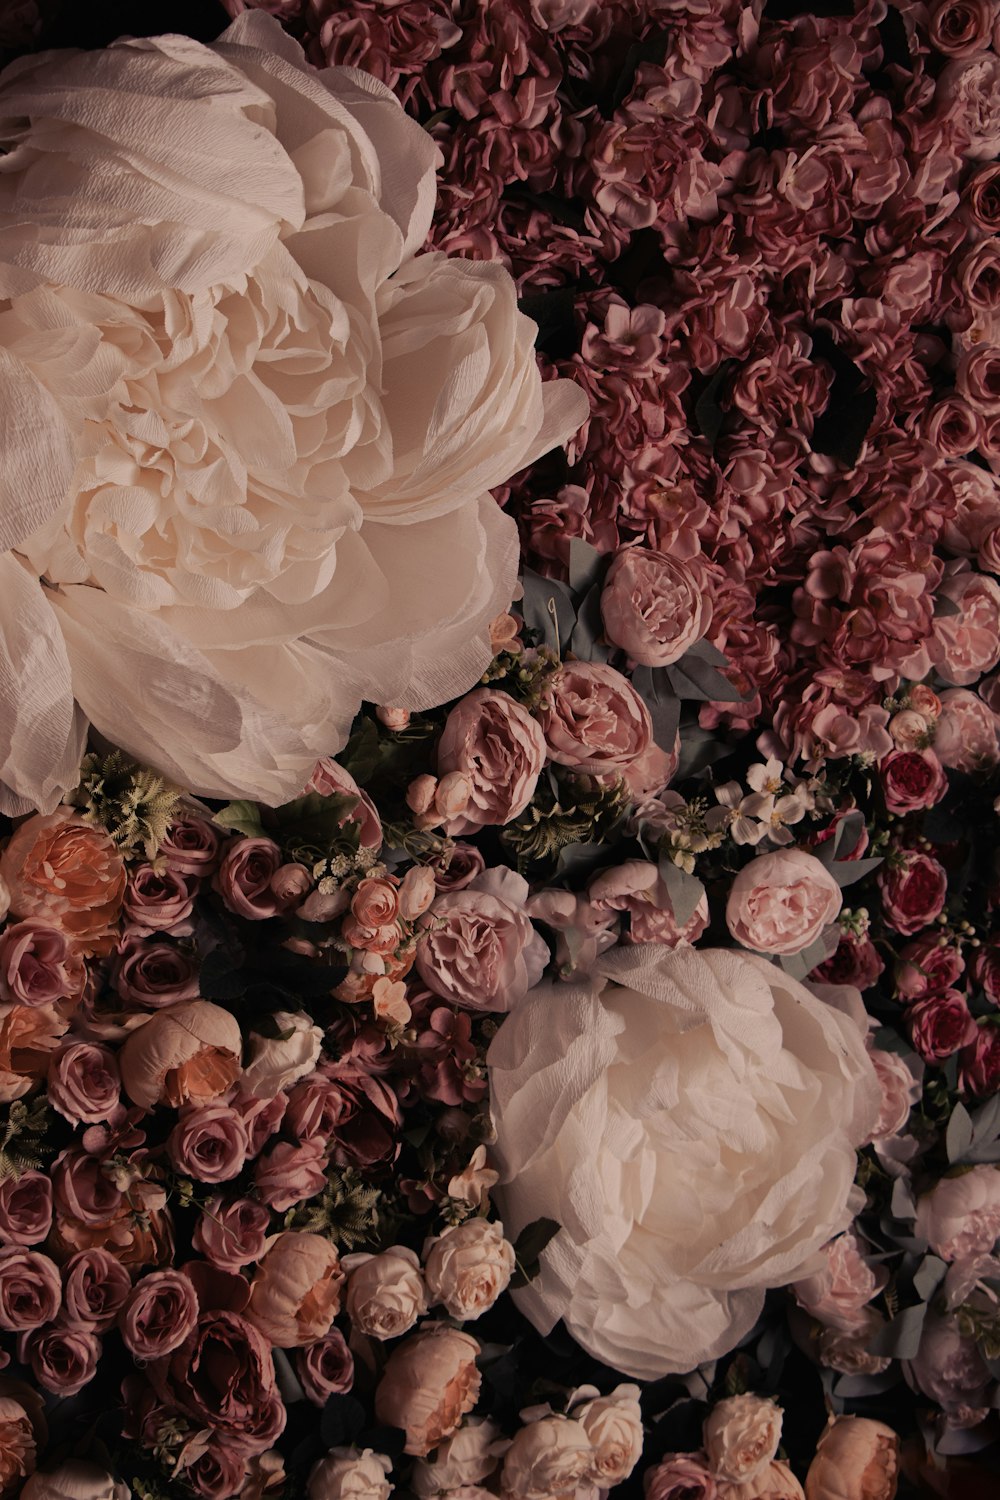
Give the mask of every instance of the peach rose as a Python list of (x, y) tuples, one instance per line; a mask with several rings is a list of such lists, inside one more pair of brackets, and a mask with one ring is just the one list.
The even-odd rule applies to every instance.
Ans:
[(476, 1319), (494, 1304), (508, 1285), (514, 1270), (515, 1258), (513, 1247), (504, 1237), (501, 1224), (474, 1217), (444, 1230), (441, 1235), (427, 1241), (424, 1247), (425, 1275), (432, 1298), (443, 1305), (448, 1313), (458, 1321)]
[(69, 1027), (69, 1021), (57, 1005), (31, 1006), (0, 1004), (0, 1101), (8, 1102), (23, 1096), (46, 1074), (50, 1056)]
[(307, 1500), (386, 1500), (393, 1489), (388, 1477), (392, 1470), (391, 1459), (370, 1449), (359, 1450), (345, 1447), (333, 1448), (312, 1467), (307, 1482)]
[(632, 1384), (620, 1384), (606, 1396), (599, 1396), (592, 1386), (576, 1393), (578, 1397), (589, 1389), (594, 1392), (592, 1398), (582, 1403), (574, 1402), (570, 1415), (582, 1425), (592, 1447), (593, 1455), (588, 1478), (603, 1491), (623, 1482), (632, 1472), (641, 1454), (643, 1445), (643, 1424), (639, 1402), (640, 1388)]
[(74, 938), (84, 954), (106, 954), (112, 950), (114, 927), (120, 913), (127, 883), (122, 856), (104, 829), (86, 824), (81, 817), (62, 807), (47, 816), (33, 816), (17, 827), (0, 859), (0, 871), (10, 891), (10, 907), (15, 916), (45, 920)]
[(744, 947), (764, 954), (793, 955), (805, 950), (839, 914), (842, 904), (840, 887), (818, 858), (802, 850), (793, 848), (755, 857), (737, 874), (731, 888), (726, 910), (726, 919), (730, 934)]
[(580, 1423), (568, 1418), (551, 1416), (527, 1424), (519, 1429), (505, 1455), (501, 1478), (501, 1494), (508, 1500), (572, 1500), (594, 1464), (594, 1450), (585, 1430)]
[(427, 1291), (416, 1254), (403, 1246), (395, 1246), (377, 1255), (355, 1254), (345, 1257), (344, 1266), (348, 1273), (346, 1309), (354, 1327), (370, 1337), (381, 1340), (399, 1337), (410, 1329), (428, 1309)]
[(20, 1500), (130, 1500), (131, 1492), (125, 1481), (118, 1480), (98, 1465), (82, 1459), (68, 1458), (55, 1468), (34, 1473), (21, 1492)]
[(753, 1478), (741, 1483), (720, 1482), (717, 1491), (717, 1500), (804, 1500), (802, 1487), (786, 1462), (773, 1460), (756, 1473)]
[(153, 1013), (139, 1029), (129, 1035), (118, 1057), (124, 1091), (135, 1104), (149, 1110), (164, 1102), (177, 1109), (185, 1102), (214, 1099), (230, 1088), (240, 1074), (241, 1035), (239, 1023), (230, 1013), (211, 1003), (200, 999), (181, 1003)]
[(890, 1500), (895, 1495), (898, 1481), (900, 1440), (896, 1433), (880, 1422), (853, 1416), (832, 1417), (819, 1442), (805, 1479), (805, 1500)]
[(471, 1418), (454, 1434), (438, 1445), (433, 1460), (418, 1460), (414, 1465), (410, 1483), (415, 1494), (423, 1500), (432, 1500), (437, 1495), (480, 1483), (493, 1473), (501, 1456), (509, 1446), (509, 1441), (503, 1437), (499, 1427), (491, 1419)]
[(773, 1402), (749, 1393), (723, 1399), (711, 1410), (703, 1425), (704, 1446), (712, 1470), (718, 1479), (739, 1484), (752, 1479), (774, 1459), (780, 1441), (783, 1413)]
[(326, 1334), (340, 1307), (341, 1291), (345, 1279), (338, 1252), (331, 1242), (320, 1235), (286, 1231), (272, 1240), (257, 1269), (246, 1316), (278, 1348), (291, 1348), (309, 1344)]
[(422, 1458), (457, 1428), (463, 1415), (472, 1409), (478, 1399), (481, 1378), (475, 1362), (481, 1348), (472, 1337), (445, 1324), (436, 1324), (406, 1339), (390, 1354), (375, 1394), (375, 1412), (380, 1422), (403, 1429), (406, 1435), (405, 1453)]
[(13, 1495), (19, 1492), (15, 1488), (34, 1471), (36, 1458), (36, 1432), (30, 1416), (21, 1403), (9, 1396), (0, 1395), (0, 1495)]

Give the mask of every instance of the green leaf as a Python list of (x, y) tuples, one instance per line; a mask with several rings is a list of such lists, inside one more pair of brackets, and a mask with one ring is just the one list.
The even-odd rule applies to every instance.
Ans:
[(287, 844), (293, 842), (304, 842), (321, 847), (328, 845), (341, 833), (341, 829), (359, 803), (359, 797), (339, 792), (329, 795), (311, 792), (277, 809), (276, 814), (280, 842)]
[(555, 1220), (540, 1218), (527, 1225), (521, 1232), (514, 1244), (516, 1268), (510, 1284), (512, 1288), (516, 1289), (527, 1284), (537, 1275), (540, 1268), (539, 1260), (542, 1252), (555, 1235), (560, 1232), (561, 1227)]
[(906, 1360), (914, 1359), (918, 1351), (927, 1309), (926, 1302), (903, 1310), (886, 1325), (878, 1330), (868, 1347), (868, 1353)]
[(700, 701), (744, 702), (742, 693), (711, 663), (688, 651), (681, 660), (664, 668), (678, 697)]
[(648, 709), (652, 720), (655, 740), (658, 746), (668, 754), (673, 753), (680, 719), (680, 701), (667, 674), (670, 669), (641, 666), (636, 668), (632, 675), (633, 686), (642, 698)]
[(569, 544), (569, 576), (570, 586), (574, 593), (583, 594), (602, 581), (603, 575), (610, 563), (610, 559), (600, 552), (589, 543), (580, 538), (572, 537)]
[(967, 1149), (972, 1143), (974, 1134), (972, 1118), (962, 1102), (957, 1102), (949, 1119), (946, 1131), (945, 1142), (949, 1163), (953, 1165), (961, 1162)]
[(213, 816), (213, 822), (222, 828), (242, 833), (249, 837), (266, 837), (265, 831), (262, 823), (260, 810), (256, 803), (246, 800), (230, 802)]
[(522, 574), (523, 597), (519, 606), (527, 627), (538, 633), (542, 644), (547, 645), (561, 654), (565, 651), (576, 625), (576, 610), (569, 588), (557, 580), (544, 578), (529, 568), (524, 568)]
[(351, 735), (344, 749), (337, 758), (337, 763), (347, 770), (359, 785), (365, 785), (374, 772), (379, 760), (379, 735), (375, 722), (367, 717), (362, 717), (358, 726)]

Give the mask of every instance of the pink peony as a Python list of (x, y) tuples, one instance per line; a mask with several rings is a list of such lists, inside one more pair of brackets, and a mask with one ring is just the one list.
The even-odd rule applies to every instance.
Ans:
[(758, 856), (740, 870), (731, 887), (726, 909), (726, 920), (731, 934), (742, 946), (764, 954), (796, 954), (808, 947), (837, 916), (842, 906), (841, 892), (837, 883), (817, 858), (803, 850), (792, 848)]
[(548, 684), (548, 696), (538, 716), (551, 760), (577, 770), (597, 774), (621, 775), (653, 745), (652, 724), (647, 707), (627, 679), (614, 669), (600, 662), (566, 661)]
[(402, 1428), (406, 1434), (405, 1453), (422, 1457), (457, 1428), (464, 1414), (474, 1407), (480, 1388), (480, 1376), (475, 1361), (481, 1350), (474, 1338), (443, 1323), (437, 1323), (399, 1343), (390, 1354), (376, 1390), (375, 1409), (379, 1422)]
[(474, 833), (486, 825), (505, 825), (523, 811), (533, 794), (546, 757), (546, 744), (539, 725), (517, 701), (505, 693), (483, 687), (467, 695), (450, 711), (436, 752), (439, 776), (457, 773), (466, 778), (467, 790), (462, 809), (445, 818), (443, 828), (450, 836)]
[(668, 889), (656, 866), (648, 862), (634, 860), (597, 874), (588, 887), (589, 902), (595, 912), (627, 912), (629, 925), (625, 941), (636, 943), (656, 942), (672, 948), (695, 943), (707, 927), (709, 919), (707, 896), (703, 893), (682, 928), (676, 921)]
[(600, 604), (606, 636), (635, 662), (657, 668), (678, 661), (692, 645), (706, 633), (711, 619), (711, 600), (704, 571), (697, 559), (682, 561), (642, 548), (625, 548), (617, 554), (605, 578)]
[(509, 869), (498, 868), (484, 873), (462, 890), (439, 896), (423, 919), (424, 931), (418, 944), (416, 967), (425, 984), (444, 999), (471, 1010), (508, 1011), (539, 981), (548, 958), (548, 948), (523, 910), (528, 894), (528, 883)]

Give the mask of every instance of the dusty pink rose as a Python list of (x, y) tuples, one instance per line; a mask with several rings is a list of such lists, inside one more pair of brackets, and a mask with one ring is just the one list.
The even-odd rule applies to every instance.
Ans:
[(30, 918), (10, 925), (0, 935), (0, 1000), (17, 1005), (47, 1005), (64, 999), (78, 1000), (83, 994), (87, 973), (83, 958), (72, 939), (60, 929), (44, 921)]
[(407, 1338), (391, 1352), (375, 1393), (375, 1412), (380, 1422), (403, 1429), (406, 1434), (405, 1453), (422, 1457), (457, 1428), (463, 1415), (474, 1407), (480, 1391), (480, 1376), (475, 1363), (481, 1348), (472, 1337), (440, 1322)]
[(948, 783), (940, 761), (933, 750), (894, 750), (879, 762), (879, 772), (887, 810), (900, 815), (934, 806), (947, 793)]
[(538, 982), (548, 959), (548, 947), (533, 927), (524, 909), (528, 894), (527, 882), (510, 869), (490, 869), (461, 890), (439, 896), (423, 919), (425, 928), (417, 947), (416, 967), (425, 984), (448, 1002), (472, 1010), (507, 1012)]
[(269, 1449), (284, 1430), (285, 1410), (277, 1389), (273, 1360), (266, 1338), (243, 1315), (226, 1309), (203, 1314), (183, 1343), (170, 1354), (150, 1364), (147, 1372), (160, 1399), (178, 1407), (200, 1424), (209, 1427), (246, 1457)]
[(758, 856), (741, 869), (732, 883), (726, 909), (726, 920), (730, 933), (742, 946), (761, 953), (784, 955), (798, 953), (809, 946), (838, 915), (842, 905), (840, 888), (825, 866), (814, 856), (795, 848)]
[(537, 722), (515, 699), (505, 693), (482, 686), (466, 696), (450, 711), (437, 749), (437, 774), (461, 773), (469, 784), (463, 809), (443, 821), (444, 832), (452, 836), (474, 833), (484, 826), (506, 824), (521, 813), (531, 799), (546, 758), (545, 739)]
[(912, 1003), (907, 1009), (906, 1020), (914, 1048), (925, 1061), (934, 1063), (943, 1061), (968, 1044), (976, 1037), (976, 1021), (969, 1010), (966, 996), (959, 990), (948, 988), (928, 994)]
[(724, 1398), (711, 1409), (703, 1424), (703, 1443), (709, 1463), (717, 1479), (739, 1484), (752, 1479), (775, 1457), (780, 1440), (782, 1425), (782, 1411), (775, 1403), (750, 1393)]
[(717, 1500), (718, 1491), (715, 1479), (703, 1453), (691, 1453), (666, 1454), (657, 1466), (646, 1470), (643, 1481), (646, 1500)]
[(866, 1260), (861, 1243), (852, 1231), (846, 1231), (823, 1247), (821, 1267), (809, 1276), (793, 1283), (792, 1287), (796, 1300), (810, 1315), (826, 1326), (848, 1333), (853, 1333), (864, 1326), (864, 1309), (886, 1283), (888, 1274), (881, 1268), (873, 1266)]
[(113, 980), (116, 991), (127, 1004), (151, 1009), (164, 1008), (179, 1002), (197, 998), (199, 993), (197, 960), (178, 945), (164, 941), (133, 939), (125, 943), (113, 960)]
[(327, 796), (338, 794), (356, 798), (356, 805), (345, 816), (344, 822), (355, 822), (359, 825), (361, 846), (377, 852), (381, 848), (383, 840), (381, 822), (375, 805), (349, 772), (334, 760), (326, 758), (318, 762), (306, 790)]
[(917, 1200), (916, 1233), (926, 1240), (935, 1254), (948, 1262), (990, 1252), (1000, 1234), (1000, 1169), (990, 1165), (978, 1165), (960, 1175), (942, 1178)]
[(10, 1247), (0, 1250), (0, 1329), (17, 1333), (36, 1329), (55, 1318), (62, 1300), (62, 1287), (58, 1270), (50, 1258), (38, 1252), (20, 1247)]
[(159, 932), (178, 932), (190, 930), (184, 925), (191, 915), (199, 884), (196, 876), (184, 874), (168, 866), (160, 871), (149, 865), (143, 865), (130, 871), (123, 906), (123, 914), (132, 929), (140, 933)]
[(805, 1481), (805, 1500), (868, 1500), (891, 1500), (895, 1492), (899, 1467), (900, 1439), (893, 1430), (881, 1423), (858, 1417), (832, 1416), (819, 1442)]
[(296, 1145), (281, 1141), (258, 1159), (254, 1171), (255, 1184), (262, 1201), (280, 1214), (320, 1192), (325, 1184), (329, 1157), (323, 1141), (315, 1140)]
[(61, 1398), (75, 1395), (91, 1382), (96, 1372), (101, 1350), (101, 1341), (90, 1326), (58, 1321), (42, 1329), (20, 1335), (17, 1352), (22, 1362), (29, 1363), (37, 1381), (44, 1389)]
[(990, 161), (1000, 155), (1000, 60), (988, 52), (975, 57), (954, 60), (945, 67), (938, 81), (938, 95), (955, 109), (958, 124), (966, 140), (964, 154), (973, 161)]
[(337, 1250), (329, 1240), (318, 1234), (287, 1232), (277, 1236), (269, 1245), (257, 1268), (246, 1315), (277, 1347), (290, 1348), (310, 1344), (327, 1333), (339, 1309), (345, 1277)]
[(145, 1024), (129, 1036), (118, 1057), (123, 1087), (133, 1102), (148, 1110), (163, 1102), (177, 1109), (182, 1103), (210, 1100), (224, 1093), (239, 1076), (242, 1039), (238, 1021), (224, 1009), (204, 1000), (193, 1000), (153, 1013)]
[(995, 667), (1000, 659), (1000, 586), (991, 578), (967, 570), (953, 572), (943, 581), (939, 593), (957, 605), (957, 614), (936, 616), (934, 623), (936, 666), (939, 673), (947, 682), (960, 686), (967, 686)]
[(572, 1500), (588, 1475), (594, 1458), (592, 1445), (582, 1424), (571, 1419), (553, 1416), (527, 1423), (518, 1429), (505, 1455), (501, 1475), (501, 1493), (505, 1500)]
[(878, 1141), (896, 1135), (904, 1129), (913, 1106), (921, 1096), (921, 1082), (898, 1054), (876, 1047), (869, 1042), (868, 1052), (882, 1091), (882, 1100), (878, 1117), (872, 1129), (872, 1141)]
[(978, 1425), (988, 1413), (990, 1372), (973, 1338), (962, 1334), (954, 1315), (939, 1315), (930, 1310), (924, 1321), (917, 1356), (903, 1367), (909, 1382), (944, 1409), (952, 1424), (961, 1427)]
[(653, 745), (653, 731), (648, 709), (628, 680), (614, 669), (600, 662), (566, 661), (550, 681), (546, 700), (538, 715), (551, 760), (583, 772), (620, 775)]
[(137, 1282), (119, 1315), (118, 1321), (124, 1344), (137, 1359), (148, 1360), (159, 1358), (178, 1348), (192, 1333), (198, 1318), (199, 1308), (194, 1286), (188, 1277), (174, 1270), (148, 1272)]
[(647, 861), (633, 860), (596, 875), (588, 887), (589, 902), (597, 912), (623, 911), (628, 913), (629, 926), (624, 941), (635, 943), (659, 943), (672, 948), (695, 943), (709, 924), (708, 897), (703, 893), (683, 928), (676, 921), (669, 891), (656, 866)]
[(934, 748), (942, 764), (967, 773), (986, 770), (995, 765), (1000, 757), (1000, 725), (995, 714), (976, 693), (961, 687), (948, 690), (941, 694), (942, 711), (936, 727)]
[(997, 7), (993, 0), (936, 0), (929, 10), (928, 23), (929, 39), (937, 51), (955, 58), (968, 58), (988, 47)]
[(112, 1326), (131, 1291), (132, 1281), (127, 1269), (105, 1248), (84, 1249), (72, 1256), (63, 1269), (64, 1284), (63, 1301), (65, 1316), (71, 1322), (91, 1325), (97, 1333), (105, 1332)]
[(247, 920), (263, 920), (277, 915), (285, 907), (272, 887), (272, 880), (284, 862), (279, 846), (272, 839), (261, 837), (238, 837), (229, 847), (213, 879), (213, 887), (221, 897), (228, 910)]
[(28, 1246), (40, 1243), (45, 1239), (51, 1227), (52, 1220), (53, 1198), (51, 1180), (41, 1172), (29, 1170), (16, 1177), (7, 1177), (0, 1185), (0, 1244)]
[(205, 818), (191, 816), (178, 819), (171, 823), (159, 846), (158, 855), (172, 869), (184, 875), (203, 877), (211, 875), (219, 863), (223, 835), (220, 830)]
[(185, 1105), (167, 1141), (167, 1151), (173, 1165), (178, 1172), (198, 1182), (213, 1184), (231, 1180), (239, 1174), (247, 1158), (249, 1145), (245, 1123), (239, 1113), (227, 1104), (214, 1100)]
[(509, 1284), (515, 1265), (513, 1246), (504, 1238), (503, 1225), (473, 1216), (457, 1225), (444, 1229), (441, 1234), (427, 1241), (423, 1248), (424, 1272), (431, 1298), (444, 1306), (450, 1316), (460, 1321), (478, 1318), (494, 1304)]
[(346, 1393), (352, 1389), (354, 1374), (354, 1361), (343, 1334), (334, 1326), (322, 1337), (296, 1352), (296, 1369), (307, 1398), (314, 1404), (322, 1408), (330, 1395)]
[(947, 876), (942, 866), (932, 856), (913, 850), (899, 850), (878, 871), (877, 880), (881, 892), (884, 916), (895, 930), (905, 936), (913, 935), (934, 920), (943, 907), (947, 890)]
[(37, 918), (63, 930), (84, 954), (110, 952), (126, 884), (123, 856), (103, 829), (87, 823), (63, 807), (48, 816), (31, 816), (16, 829), (0, 858), (0, 873), (9, 889), (10, 909), (19, 918)]
[(601, 611), (607, 639), (624, 650), (632, 661), (655, 668), (677, 662), (693, 644), (705, 634), (711, 619), (712, 606), (705, 573), (697, 559), (682, 561), (644, 548), (628, 547), (618, 553), (607, 572), (601, 597)]
[(428, 1309), (429, 1300), (418, 1257), (412, 1250), (402, 1246), (393, 1246), (377, 1255), (358, 1253), (347, 1256), (344, 1263), (348, 1278), (345, 1306), (353, 1327), (369, 1337), (382, 1341), (399, 1337), (410, 1330)]
[(271, 1215), (263, 1205), (247, 1198), (224, 1200), (220, 1197), (212, 1197), (206, 1204), (193, 1233), (193, 1247), (220, 1269), (234, 1271), (259, 1258), (263, 1252)]
[(119, 1106), (119, 1071), (115, 1054), (107, 1047), (81, 1042), (74, 1042), (60, 1047), (51, 1057), (48, 1070), (47, 1093), (50, 1103), (72, 1124), (78, 1126), (84, 1123), (99, 1123), (110, 1117)]

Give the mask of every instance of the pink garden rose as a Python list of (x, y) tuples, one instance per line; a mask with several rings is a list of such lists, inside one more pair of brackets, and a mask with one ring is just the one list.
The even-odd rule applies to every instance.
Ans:
[(325, 1335), (297, 1351), (296, 1369), (307, 1398), (316, 1406), (323, 1407), (331, 1394), (345, 1394), (352, 1388), (354, 1375), (354, 1361), (343, 1334), (333, 1326)]
[(781, 955), (796, 954), (808, 947), (837, 916), (842, 906), (841, 888), (817, 858), (800, 849), (790, 848), (755, 857), (739, 871), (732, 883), (726, 909), (726, 920), (731, 934), (742, 946), (761, 953)]
[(447, 1227), (424, 1244), (423, 1254), (426, 1282), (432, 1300), (442, 1304), (449, 1315), (459, 1321), (477, 1319), (494, 1304), (509, 1284), (515, 1268), (514, 1247), (504, 1238), (503, 1225), (473, 1216), (460, 1224)]
[(213, 886), (221, 896), (228, 910), (247, 920), (263, 920), (276, 915), (286, 904), (273, 889), (272, 881), (282, 867), (282, 854), (277, 844), (269, 838), (240, 836), (231, 843), (213, 879)]
[(599, 775), (621, 775), (653, 746), (652, 724), (647, 707), (626, 677), (602, 662), (565, 661), (548, 685), (548, 696), (538, 716), (551, 760), (576, 770)]
[(29, 1170), (17, 1177), (11, 1176), (0, 1183), (0, 1244), (28, 1246), (38, 1244), (46, 1238), (52, 1223), (53, 1199), (51, 1179), (41, 1172)]
[(353, 822), (359, 825), (360, 846), (377, 852), (382, 846), (383, 839), (381, 823), (377, 809), (368, 795), (357, 783), (352, 775), (334, 760), (325, 757), (318, 762), (308, 784), (307, 791), (314, 791), (326, 796), (341, 794), (357, 799), (356, 806), (345, 815), (345, 822)]
[(338, 1311), (345, 1278), (335, 1246), (322, 1235), (290, 1231), (278, 1235), (271, 1241), (259, 1263), (254, 1279), (246, 1315), (271, 1343), (283, 1349), (310, 1344), (325, 1335)]
[(271, 1216), (263, 1205), (247, 1198), (225, 1199), (214, 1197), (209, 1199), (194, 1231), (192, 1244), (197, 1251), (222, 1270), (237, 1271), (250, 1262), (258, 1260), (263, 1253)]
[(58, 1269), (49, 1257), (33, 1250), (17, 1247), (0, 1249), (0, 1329), (11, 1332), (34, 1330), (56, 1317), (62, 1299), (62, 1287)]
[(733, 1484), (740, 1484), (754, 1479), (775, 1457), (781, 1437), (782, 1411), (775, 1403), (751, 1393), (721, 1399), (710, 1411), (703, 1424), (703, 1441), (708, 1460), (716, 1477)]
[(655, 864), (633, 859), (597, 875), (587, 888), (590, 905), (598, 912), (624, 911), (628, 913), (629, 925), (624, 941), (635, 943), (657, 942), (672, 948), (696, 942), (709, 924), (708, 897), (703, 893), (683, 927), (676, 922), (668, 889)]
[(986, 576), (968, 571), (958, 571), (946, 577), (939, 592), (957, 606), (957, 614), (937, 616), (935, 620), (935, 660), (938, 672), (947, 682), (965, 687), (994, 668), (1000, 660), (1000, 584)]
[(856, 1496), (863, 1500), (880, 1496), (890, 1497), (895, 1494), (899, 1469), (900, 1438), (892, 1429), (882, 1423), (855, 1416), (831, 1416), (827, 1427), (820, 1438), (805, 1480), (805, 1500), (838, 1500), (842, 1497)]
[(197, 1321), (199, 1309), (197, 1295), (190, 1279), (178, 1271), (164, 1270), (147, 1273), (136, 1284), (119, 1315), (119, 1327), (126, 1346), (137, 1359), (148, 1360), (160, 1358), (177, 1348), (191, 1335)]
[(170, 867), (159, 870), (150, 865), (142, 865), (130, 871), (123, 904), (123, 913), (130, 927), (139, 933), (162, 932), (178, 933), (185, 930), (185, 925), (193, 910), (194, 900), (199, 888), (198, 878)]
[(195, 1000), (154, 1012), (146, 1023), (130, 1035), (118, 1057), (124, 1090), (135, 1104), (150, 1110), (163, 1101), (175, 1109), (185, 1103), (213, 1099), (226, 1092), (239, 1075), (242, 1038), (238, 1021), (227, 1011), (207, 1001)]
[(703, 1452), (667, 1454), (655, 1467), (647, 1469), (643, 1477), (645, 1500), (717, 1500), (717, 1484)]
[(682, 561), (642, 548), (625, 548), (617, 554), (606, 575), (601, 598), (601, 611), (607, 639), (623, 649), (632, 661), (655, 668), (677, 662), (693, 644), (705, 634), (711, 619), (712, 606), (705, 573), (697, 559)]
[(928, 994), (908, 1005), (906, 1019), (914, 1049), (927, 1061), (933, 1063), (942, 1062), (976, 1037), (976, 1023), (969, 1009), (965, 995), (960, 990), (945, 988)]
[(940, 761), (932, 750), (894, 750), (879, 763), (879, 772), (887, 809), (891, 812), (901, 815), (931, 807), (947, 793), (948, 783)]
[(231, 1310), (205, 1312), (174, 1352), (152, 1362), (146, 1370), (158, 1396), (215, 1432), (246, 1457), (270, 1448), (284, 1428), (285, 1412), (277, 1387), (273, 1361), (267, 1340), (246, 1318)]
[(546, 757), (545, 739), (537, 722), (511, 695), (484, 687), (467, 694), (449, 713), (437, 750), (438, 776), (460, 773), (467, 781), (467, 793), (462, 810), (446, 818), (442, 826), (450, 836), (474, 833), (484, 826), (507, 824), (525, 809), (533, 794)]
[(404, 1246), (392, 1246), (378, 1254), (357, 1253), (345, 1257), (345, 1268), (348, 1272), (346, 1310), (352, 1326), (368, 1337), (381, 1341), (396, 1338), (409, 1331), (427, 1310), (429, 1303), (427, 1289), (416, 1253)]
[(60, 929), (42, 920), (31, 918), (10, 924), (0, 935), (0, 1000), (17, 1005), (45, 1005), (64, 999), (77, 1000), (82, 996), (86, 979), (86, 970), (82, 956), (72, 939)]
[(991, 1252), (1000, 1232), (1000, 1169), (992, 1165), (979, 1165), (958, 1176), (942, 1178), (917, 1200), (916, 1231), (941, 1258), (949, 1262)]
[(942, 710), (935, 729), (934, 749), (942, 764), (967, 773), (991, 769), (1000, 757), (1000, 722), (981, 697), (966, 688), (956, 687), (943, 692), (941, 696)]
[(871, 1265), (865, 1258), (862, 1244), (850, 1229), (826, 1244), (822, 1252), (823, 1261), (821, 1267), (810, 1275), (793, 1283), (792, 1287), (796, 1300), (809, 1314), (827, 1327), (851, 1334), (865, 1325), (864, 1309), (886, 1283), (888, 1275), (883, 1268)]
[(439, 896), (423, 919), (424, 931), (418, 944), (416, 967), (425, 984), (442, 998), (470, 1010), (507, 1011), (538, 982), (548, 959), (548, 948), (523, 910), (528, 894), (527, 882), (508, 868), (490, 869), (462, 890)]
[(232, 1180), (242, 1170), (248, 1154), (249, 1143), (244, 1119), (230, 1106), (216, 1099), (184, 1106), (166, 1144), (171, 1162), (178, 1172), (198, 1182), (213, 1184)]
[(1000, 60), (989, 52), (974, 57), (957, 59), (947, 65), (938, 80), (938, 95), (954, 109), (956, 119), (965, 139), (965, 155), (975, 161), (991, 161), (1000, 154)]
[(928, 27), (929, 39), (937, 51), (954, 58), (972, 57), (988, 47), (997, 8), (991, 0), (936, 0), (930, 9)]
[(504, 1457), (501, 1479), (501, 1494), (505, 1500), (566, 1500), (575, 1495), (589, 1473), (593, 1460), (593, 1449), (584, 1427), (579, 1422), (553, 1416), (527, 1423), (518, 1429)]
[(59, 1398), (75, 1395), (91, 1382), (96, 1371), (101, 1352), (101, 1341), (91, 1326), (67, 1322), (60, 1319), (42, 1329), (22, 1334), (18, 1341), (18, 1354), (23, 1363), (29, 1363), (39, 1386)]
[(50, 1103), (73, 1125), (101, 1123), (110, 1117), (119, 1107), (120, 1080), (116, 1054), (107, 1047), (84, 1042), (73, 1042), (63, 1045), (51, 1055), (48, 1069), (47, 1092)]
[(222, 831), (206, 818), (190, 816), (177, 819), (171, 823), (159, 846), (158, 855), (172, 869), (181, 874), (202, 877), (210, 876), (218, 866), (223, 836)]
[(180, 946), (169, 942), (134, 938), (125, 941), (113, 960), (113, 978), (116, 991), (127, 1004), (151, 1009), (164, 1008), (179, 1002), (198, 998), (198, 962)]
[(68, 1321), (90, 1325), (99, 1333), (106, 1332), (114, 1323), (132, 1289), (132, 1282), (128, 1270), (105, 1248), (84, 1249), (72, 1256), (63, 1269), (64, 1283), (64, 1310)]

